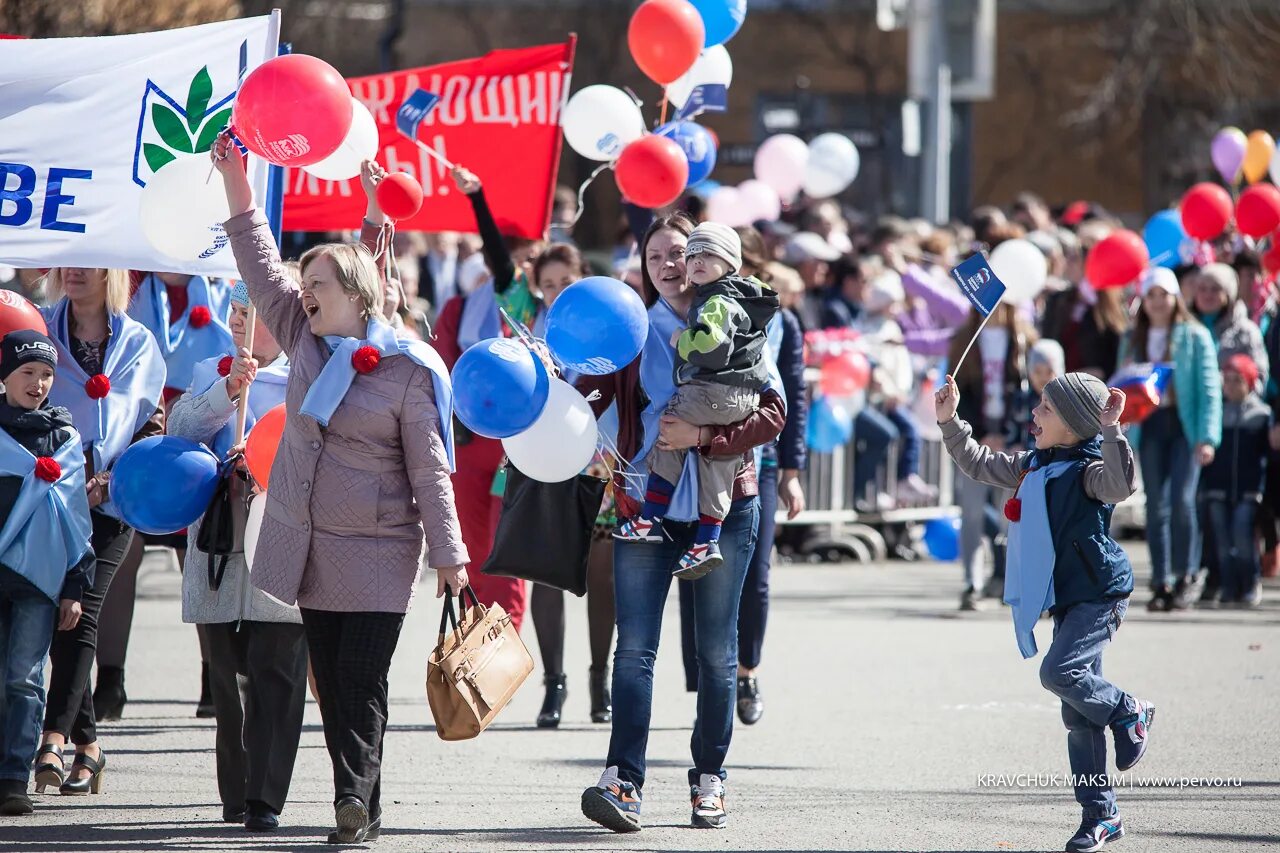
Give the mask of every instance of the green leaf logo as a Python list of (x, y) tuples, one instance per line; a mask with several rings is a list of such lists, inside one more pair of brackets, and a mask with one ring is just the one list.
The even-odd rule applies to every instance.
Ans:
[(144, 155), (148, 165), (153, 172), (157, 171), (163, 166), (176, 159), (175, 155), (167, 149), (161, 146), (150, 143), (143, 143), (143, 149)]
[(208, 108), (209, 102), (212, 96), (213, 88), (212, 81), (207, 66), (203, 66), (193, 79), (189, 91), (186, 106), (186, 122), (192, 133), (196, 132)]
[(152, 119), (156, 130), (167, 145), (178, 152), (193, 153), (192, 141), (180, 117), (174, 111), (164, 104), (158, 101), (152, 105)]
[(201, 153), (209, 151), (212, 147), (220, 131), (230, 123), (232, 108), (229, 107), (210, 116), (201, 129), (195, 145), (195, 153)]

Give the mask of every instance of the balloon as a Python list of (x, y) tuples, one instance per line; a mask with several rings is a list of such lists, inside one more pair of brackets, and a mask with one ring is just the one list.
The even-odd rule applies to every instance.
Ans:
[(1266, 176), (1273, 157), (1276, 151), (1275, 141), (1270, 134), (1262, 130), (1256, 130), (1248, 134), (1242, 170), (1244, 176), (1248, 183), (1253, 184)]
[(645, 0), (632, 15), (628, 30), (628, 43), (632, 56), (642, 72), (660, 85), (668, 85), (690, 69), (704, 47), (705, 29), (696, 9), (686, 0)]
[(344, 180), (359, 176), (363, 161), (375, 159), (378, 151), (379, 133), (377, 125), (372, 115), (362, 102), (352, 96), (352, 118), (350, 130), (338, 149), (324, 159), (303, 168), (308, 174), (324, 180)]
[(251, 475), (261, 489), (268, 490), (271, 472), (285, 426), (286, 418), (286, 411), (284, 403), (274, 407), (256, 421), (246, 440), (245, 459)]
[(48, 330), (42, 314), (35, 305), (16, 292), (0, 289), (0, 339), (12, 331), (25, 330), (32, 330), (48, 335)]
[(806, 432), (806, 445), (815, 452), (829, 453), (850, 441), (853, 434), (853, 418), (848, 412), (825, 396), (815, 399), (811, 407)]
[(188, 439), (172, 436), (153, 436), (133, 443), (117, 460), (113, 466), (109, 489), (110, 497), (126, 523), (145, 534), (167, 534), (186, 528), (203, 515), (211, 500), (218, 481), (219, 460), (207, 448)]
[(705, 213), (708, 220), (733, 227), (737, 227), (750, 225), (752, 221), (736, 187), (727, 187), (723, 186), (716, 189), (709, 195)]
[(208, 155), (185, 155), (168, 163), (151, 176), (140, 195), (139, 223), (144, 236), (155, 249), (172, 258), (185, 261), (195, 260), (226, 245), (223, 223), (230, 218), (230, 208), (220, 175), (211, 175)]
[(1247, 141), (1244, 133), (1237, 127), (1225, 127), (1215, 135), (1211, 144), (1211, 158), (1223, 181), (1232, 185), (1238, 181), (1245, 156)]
[(410, 175), (404, 172), (397, 172), (386, 176), (376, 187), (376, 199), (379, 207), (391, 219), (400, 220), (409, 218), (417, 214), (423, 203), (423, 189), (420, 183)]
[(846, 351), (824, 362), (820, 376), (820, 389), (825, 397), (847, 397), (867, 388), (871, 374), (870, 364), (865, 354), (857, 351)]
[(655, 209), (667, 206), (679, 198), (688, 182), (689, 162), (680, 145), (664, 136), (648, 135), (629, 144), (615, 163), (615, 181), (620, 191), (627, 200), (643, 208)]
[(518, 341), (502, 338), (489, 338), (474, 344), (465, 351), (454, 366), (452, 373), (456, 414), (463, 424), (477, 434), (492, 438), (506, 438), (525, 431), (537, 421), (548, 399), (549, 377), (542, 361)]
[(956, 518), (945, 518), (926, 521), (923, 541), (932, 558), (939, 561), (953, 561), (958, 559), (960, 554), (959, 537), (960, 520)]
[(1152, 264), (1171, 269), (1188, 262), (1194, 250), (1194, 245), (1183, 226), (1178, 212), (1174, 210), (1164, 210), (1153, 215), (1144, 226), (1143, 235)]
[(809, 155), (803, 184), (804, 194), (815, 199), (829, 198), (843, 192), (855, 179), (860, 167), (860, 156), (853, 142), (841, 133), (824, 133), (811, 140), (808, 145)]
[(1209, 240), (1218, 236), (1226, 227), (1232, 215), (1232, 200), (1227, 191), (1219, 185), (1203, 181), (1191, 187), (1183, 196), (1180, 205), (1180, 215), (1182, 223), (1189, 236), (1198, 240)]
[(616, 159), (628, 144), (641, 138), (645, 132), (644, 120), (639, 107), (630, 95), (615, 87), (604, 85), (591, 85), (577, 92), (569, 100), (562, 113), (562, 121), (567, 143), (581, 156), (600, 161), (608, 161)]
[(596, 451), (598, 436), (597, 421), (588, 402), (573, 386), (558, 378), (551, 381), (547, 403), (541, 415), (529, 429), (501, 441), (511, 463), (528, 477), (543, 482), (561, 482), (577, 475), (590, 463)]
[(1043, 252), (1027, 240), (1019, 238), (1000, 243), (993, 249), (989, 260), (991, 268), (1007, 288), (1002, 300), (1013, 305), (1019, 305), (1035, 299), (1045, 288), (1048, 276), (1048, 262)]
[(1087, 255), (1085, 265), (1085, 276), (1091, 284), (1100, 289), (1122, 287), (1136, 280), (1147, 266), (1149, 259), (1146, 244), (1135, 232), (1125, 229), (1118, 229), (1094, 245)]
[(1241, 194), (1236, 204), (1235, 216), (1238, 229), (1242, 234), (1258, 239), (1280, 227), (1280, 190), (1275, 185), (1267, 183), (1258, 183), (1245, 189)]
[(1280, 186), (1280, 148), (1278, 148), (1272, 159), (1269, 169), (1269, 172), (1272, 182)]
[(243, 542), (244, 554), (247, 566), (252, 571), (254, 558), (263, 520), (265, 513), (266, 495), (257, 495), (251, 499), (243, 536)]
[(1280, 234), (1274, 234), (1271, 239), (1269, 248), (1263, 254), (1261, 258), (1261, 262), (1265, 271), (1270, 274), (1274, 275), (1280, 272)]
[(808, 146), (797, 137), (789, 134), (777, 134), (766, 139), (756, 153), (754, 161), (754, 177), (771, 186), (785, 203), (793, 200), (804, 184), (809, 153)]
[(701, 85), (721, 85), (727, 88), (731, 85), (733, 74), (733, 62), (727, 50), (721, 44), (704, 51), (689, 70), (666, 87), (666, 93), (669, 101), (678, 109), (685, 106), (694, 88)]
[(320, 162), (338, 150), (350, 132), (353, 119), (352, 99), (349, 88), (339, 72), (323, 60), (304, 54), (289, 54), (271, 59), (252, 71), (240, 85), (231, 119), (233, 132), (249, 150), (275, 164), (286, 166), (306, 166)]
[(715, 167), (717, 156), (717, 146), (711, 133), (704, 128), (691, 121), (678, 121), (664, 124), (656, 130), (654, 134), (671, 139), (681, 146), (689, 163), (688, 186), (692, 187), (707, 178)]
[(689, 0), (697, 11), (704, 25), (705, 35), (704, 44), (707, 48), (728, 42), (739, 30), (743, 24), (747, 10), (747, 0)]
[(759, 180), (749, 179), (738, 186), (738, 199), (743, 208), (743, 216), (747, 218), (748, 224), (758, 221), (774, 222), (780, 217), (782, 206), (777, 193), (768, 185)]
[(562, 292), (546, 315), (546, 340), (549, 350), (567, 367), (583, 374), (602, 375), (621, 370), (638, 356), (648, 335), (648, 315), (643, 301), (636, 292), (621, 281), (603, 276), (592, 276), (572, 284)]

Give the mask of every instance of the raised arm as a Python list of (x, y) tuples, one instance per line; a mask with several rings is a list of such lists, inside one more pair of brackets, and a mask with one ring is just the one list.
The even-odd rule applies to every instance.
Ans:
[(972, 428), (968, 423), (953, 416), (950, 420), (939, 424), (947, 451), (961, 471), (973, 480), (990, 485), (1012, 489), (1018, 485), (1023, 471), (1029, 466), (1031, 452), (1012, 454), (993, 451), (972, 438)]
[(1118, 424), (1103, 426), (1102, 461), (1089, 463), (1084, 473), (1083, 483), (1087, 496), (1107, 504), (1117, 504), (1133, 495), (1137, 488), (1135, 459), (1132, 448), (1123, 434)]
[(483, 249), (488, 266), (493, 275), (495, 290), (500, 293), (506, 290), (515, 279), (516, 271), (506, 244), (489, 207), (479, 178), (461, 166), (454, 168), (452, 173), (459, 190), (468, 196), (483, 243)]
[(927, 269), (917, 264), (909, 264), (901, 277), (904, 290), (908, 296), (922, 298), (926, 304), (934, 320), (942, 326), (959, 326), (966, 320), (970, 307), (969, 302), (949, 280), (941, 281)]

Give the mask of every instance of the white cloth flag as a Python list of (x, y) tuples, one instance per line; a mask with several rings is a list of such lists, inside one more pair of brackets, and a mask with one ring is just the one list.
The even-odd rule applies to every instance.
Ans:
[[(139, 211), (145, 185), (167, 164), (208, 151), (217, 132), (228, 123), (233, 100), (242, 76), (276, 55), (279, 28), (276, 14), (153, 33), (100, 37), (0, 41), (0, 263), (22, 268), (59, 266), (133, 269), (238, 277), (230, 247), (216, 228), (210, 235), (208, 248), (195, 260), (174, 259), (155, 249), (141, 231)], [(251, 157), (249, 174), (258, 200), (265, 198), (267, 163)]]

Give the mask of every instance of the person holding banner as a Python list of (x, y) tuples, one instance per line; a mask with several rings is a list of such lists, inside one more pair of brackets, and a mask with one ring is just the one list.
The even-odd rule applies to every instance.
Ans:
[[(38, 792), (51, 787), (66, 795), (100, 791), (99, 776), (105, 761), (97, 741), (95, 704), (90, 685), (105, 601), (117, 573), (135, 573), (142, 557), (141, 543), (109, 498), (111, 466), (132, 443), (163, 432), (162, 396), (167, 371), (159, 348), (147, 330), (125, 314), (129, 295), (128, 274), (125, 270), (54, 268), (45, 277), (46, 292), (56, 303), (42, 311), (60, 361), (50, 394), (51, 404), (67, 408), (80, 437), (85, 460), (86, 492), (92, 524), (92, 546), (96, 562), (92, 585), (82, 598), (82, 617), (74, 629), (57, 633), (51, 648), (52, 666), (36, 780)], [(100, 680), (118, 684), (120, 706), (124, 701), (123, 669), (100, 675)], [(75, 744), (75, 757), (68, 775), (61, 750), (69, 743)], [(109, 709), (118, 718), (119, 708)]]
[(311, 248), (300, 260), (301, 290), (281, 258), (263, 211), (255, 208), (243, 161), (225, 134), (215, 144), (212, 157), (225, 182), (231, 214), (225, 228), (252, 302), (291, 362), (285, 398), (288, 416), (272, 472), (253, 575), (255, 586), (282, 602), (300, 608), (334, 774), (336, 830), (328, 836), (332, 844), (358, 844), (377, 837), (381, 828), (381, 768), (388, 709), (388, 671), (403, 622), (416, 591), (425, 534), (427, 564), (436, 570), (437, 596), (466, 587), (468, 554), (461, 535), (449, 474), (453, 468), (452, 389), (444, 362), (427, 344), (400, 339), (380, 318), (382, 289), (374, 260), (362, 246), (330, 243)]
[[(307, 674), (306, 640), (298, 607), (286, 605), (254, 587), (246, 557), (237, 553), (215, 568), (214, 559), (197, 547), (202, 519), (189, 526), (183, 585), (183, 621), (203, 625), (209, 650), (210, 685), (217, 723), (216, 753), (218, 785), (225, 823), (243, 822), (250, 831), (275, 831), (289, 790), (303, 719)], [(260, 316), (254, 320), (251, 350), (246, 337), (252, 313), (246, 284), (240, 281), (233, 290), (230, 326), (239, 355), (214, 358), (196, 364), (191, 389), (172, 404), (167, 433), (204, 443), (223, 459), (236, 450), (235, 420), (243, 395), (247, 395), (245, 435), (262, 416), (285, 401), (290, 361)]]

